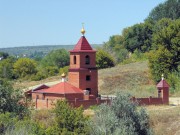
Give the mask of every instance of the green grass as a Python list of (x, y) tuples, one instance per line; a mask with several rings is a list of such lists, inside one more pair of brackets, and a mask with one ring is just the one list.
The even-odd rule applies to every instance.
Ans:
[(150, 120), (150, 125), (153, 130), (155, 135), (176, 135), (174, 134), (179, 135), (180, 133), (180, 108), (179, 106), (173, 107), (169, 107), (171, 108), (164, 106), (164, 108), (161, 107), (159, 110), (157, 106), (152, 109), (147, 112), (149, 112)]
[(118, 91), (125, 91), (137, 97), (143, 97), (156, 96), (157, 90), (155, 84), (153, 84), (153, 82), (150, 77), (148, 65), (148, 62), (146, 61), (142, 62), (137, 62), (124, 65), (119, 65), (115, 67), (112, 68), (99, 70), (99, 90), (100, 94), (114, 94)]

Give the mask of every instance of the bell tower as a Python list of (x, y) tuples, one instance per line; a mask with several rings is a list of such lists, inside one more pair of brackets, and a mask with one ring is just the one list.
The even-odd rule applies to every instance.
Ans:
[(88, 90), (90, 95), (92, 95), (95, 99), (98, 95), (98, 74), (96, 66), (96, 51), (92, 49), (92, 48), (88, 42), (84, 35), (85, 33), (85, 31), (84, 26), (81, 30), (82, 35), (78, 42), (75, 46), (73, 50), (70, 51), (70, 59), (69, 78), (69, 83), (83, 90)]

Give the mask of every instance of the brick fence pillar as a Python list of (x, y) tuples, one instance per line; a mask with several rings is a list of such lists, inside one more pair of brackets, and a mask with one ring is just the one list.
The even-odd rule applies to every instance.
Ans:
[(46, 100), (46, 106), (48, 110), (48, 97)]
[(151, 104), (152, 100), (151, 102), (152, 96), (150, 96), (149, 99), (149, 104)]
[(75, 98), (75, 108), (78, 104), (78, 98)]
[(100, 98), (98, 97), (96, 98), (97, 106), (99, 104)]
[(35, 107), (37, 110), (37, 101), (38, 99), (36, 97), (35, 103)]

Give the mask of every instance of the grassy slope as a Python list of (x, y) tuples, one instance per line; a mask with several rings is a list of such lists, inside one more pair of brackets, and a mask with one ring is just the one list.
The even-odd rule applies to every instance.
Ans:
[(156, 92), (157, 93), (155, 85), (150, 78), (148, 66), (147, 61), (143, 61), (145, 62), (140, 62), (132, 63), (124, 65), (119, 65), (115, 67), (107, 69), (100, 70), (99, 73), (99, 88), (100, 94), (113, 94), (117, 91), (126, 91), (137, 97), (141, 97), (156, 96)]
[[(156, 84), (153, 84), (151, 78), (150, 80), (149, 73), (147, 63), (146, 61), (142, 62), (138, 62), (124, 65), (119, 65), (115, 67), (106, 69), (103, 69), (98, 71), (99, 83), (99, 93), (102, 94), (115, 94), (116, 91), (120, 91), (122, 90), (126, 91), (130, 93), (134, 96), (139, 97), (143, 97), (156, 96), (157, 91), (155, 85)], [(14, 83), (14, 87), (16, 88), (25, 89), (25, 88), (44, 83), (57, 81), (60, 80), (60, 75), (52, 77), (39, 81), (17, 81)]]
[[(120, 65), (112, 68), (104, 69), (98, 71), (99, 91), (102, 94), (113, 94), (118, 90), (125, 90), (129, 92), (137, 92), (141, 92), (141, 96), (142, 95), (142, 91), (144, 91), (144, 93), (149, 93), (153, 94), (154, 90), (156, 93), (156, 89), (155, 86), (152, 82), (149, 76), (148, 66), (146, 61), (144, 62), (138, 62), (124, 65)], [(22, 89), (36, 85), (49, 82), (60, 81), (60, 75), (56, 75), (58, 76), (50, 77), (49, 78), (39, 81), (31, 81), (27, 80), (23, 81), (18, 80), (14, 83), (14, 87), (16, 88), (20, 88)]]

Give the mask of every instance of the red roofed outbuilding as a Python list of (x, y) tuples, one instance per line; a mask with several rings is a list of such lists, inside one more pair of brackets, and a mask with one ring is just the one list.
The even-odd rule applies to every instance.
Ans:
[(51, 87), (50, 88), (37, 90), (32, 92), (32, 95), (33, 99), (40, 99), (38, 98), (43, 99), (60, 99), (75, 100), (75, 98), (82, 99), (83, 99), (83, 95), (84, 95), (82, 90), (72, 85), (67, 82), (61, 82)]
[(168, 83), (164, 80), (164, 76), (162, 74), (162, 79), (161, 80), (156, 86), (158, 90), (158, 97), (163, 99), (163, 104), (169, 104), (169, 87), (170, 87)]

